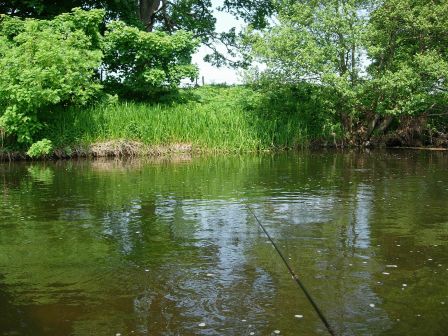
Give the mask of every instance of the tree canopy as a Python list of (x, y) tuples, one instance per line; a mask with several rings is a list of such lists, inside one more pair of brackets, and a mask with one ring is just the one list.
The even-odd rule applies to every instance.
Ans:
[[(428, 116), (434, 113), (446, 114), (448, 106), (447, 86), (448, 78), (448, 44), (446, 23), (448, 19), (448, 1), (401, 0), (373, 0), (369, 1), (353, 0), (300, 1), (278, 0), (276, 4), (278, 13), (277, 23), (262, 30), (249, 29), (246, 38), (256, 59), (268, 67), (263, 74), (276, 82), (293, 85), (303, 83), (314, 84), (317, 89), (325, 91), (329, 107), (328, 112), (336, 113), (345, 131), (353, 132), (352, 127), (357, 125), (367, 130), (361, 131), (368, 138), (377, 129), (383, 131), (391, 125), (395, 117), (410, 115)], [(371, 124), (365, 127), (361, 125), (372, 120)]]
[(95, 70), (100, 66), (102, 55), (99, 44), (100, 37), (98, 27), (104, 14), (99, 10), (87, 12), (76, 9), (72, 14), (63, 14), (50, 21), (42, 20), (30, 20), (24, 21), (13, 17), (1, 16), (0, 35), (0, 105), (5, 109), (0, 118), (0, 126), (6, 134), (16, 136), (19, 143), (32, 143), (34, 134), (42, 127), (38, 114), (50, 106), (70, 102), (76, 104), (84, 104), (100, 90), (101, 86), (94, 77)]
[(367, 49), (372, 62), (369, 68), (376, 94), (376, 112), (383, 114), (415, 114), (441, 112), (446, 112), (448, 107), (448, 36), (447, 32), (448, 12), (448, 1), (429, 1), (389, 0), (381, 3), (371, 14), (367, 42)]
[[(104, 11), (75, 9), (71, 12), (58, 15), (52, 20), (23, 19), (4, 15), (0, 17), (0, 130), (9, 137), (14, 138), (20, 144), (31, 144), (39, 130), (44, 126), (42, 116), (49, 114), (58, 106), (83, 105), (104, 94), (102, 86), (107, 85), (107, 92), (123, 95), (144, 96), (169, 88), (176, 88), (183, 78), (195, 78), (197, 71), (197, 67), (191, 64), (191, 56), (199, 42), (190, 32), (180, 31), (170, 35), (164, 32), (145, 32), (119, 21), (113, 21), (107, 24), (105, 34), (101, 34), (100, 27), (103, 21)], [(105, 71), (105, 78), (101, 78), (100, 73)]]
[(165, 88), (176, 89), (184, 77), (193, 80), (197, 75), (197, 67), (191, 63), (191, 56), (200, 42), (193, 38), (191, 32), (181, 31), (169, 35), (164, 32), (155, 32), (151, 33), (142, 31), (134, 27), (128, 26), (123, 21), (112, 21), (107, 27), (103, 42), (104, 57), (103, 62), (103, 68), (106, 73), (105, 77), (106, 84), (117, 90), (124, 96), (146, 96), (152, 92)]
[(257, 28), (262, 28), (266, 26), (268, 17), (274, 12), (275, 7), (271, 0), (246, 0), (242, 1), (224, 0), (220, 8), (214, 8), (211, 0), (119, 0), (69, 0), (65, 1), (47, 0), (27, 0), (23, 1), (13, 0), (11, 1), (0, 1), (0, 13), (23, 17), (50, 19), (62, 13), (69, 12), (72, 8), (79, 7), (87, 10), (96, 8), (105, 10), (107, 20), (119, 19), (129, 24), (146, 31), (160, 30), (171, 33), (182, 30), (191, 32), (194, 36), (211, 48), (212, 54), (206, 60), (219, 65), (225, 63), (239, 65), (244, 63), (230, 61), (230, 59), (218, 51), (216, 44), (224, 43), (232, 55), (237, 55), (237, 34), (229, 27), (229, 32), (217, 33), (215, 28), (216, 20), (213, 13), (214, 10), (226, 11), (242, 19)]

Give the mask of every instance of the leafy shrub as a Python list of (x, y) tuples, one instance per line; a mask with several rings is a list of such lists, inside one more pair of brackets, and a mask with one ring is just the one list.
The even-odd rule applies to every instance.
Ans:
[(106, 81), (110, 87), (122, 95), (138, 97), (146, 97), (165, 89), (172, 89), (177, 87), (183, 78), (195, 78), (197, 74), (197, 67), (191, 64), (191, 56), (199, 44), (198, 40), (194, 39), (191, 33), (180, 31), (172, 35), (162, 32), (147, 32), (131, 27), (120, 21), (114, 21), (109, 24), (104, 38), (104, 67), (106, 71)]
[(47, 139), (43, 139), (39, 141), (34, 143), (33, 143), (27, 152), (27, 155), (31, 157), (32, 158), (44, 157), (49, 155), (53, 149), (53, 145), (51, 141)]
[[(114, 21), (108, 24), (105, 36), (100, 35), (100, 28), (104, 21), (104, 11), (98, 10), (86, 11), (74, 8), (70, 13), (62, 14), (51, 20), (21, 19), (0, 14), (0, 129), (6, 138), (6, 142), (16, 147), (29, 146), (39, 136), (45, 133), (46, 122), (54, 122), (56, 114), (64, 113), (67, 107), (84, 105), (101, 95), (105, 102), (112, 105), (117, 103), (118, 99), (117, 93), (122, 96), (146, 98), (162, 91), (174, 91), (182, 79), (187, 77), (194, 78), (197, 74), (197, 67), (191, 64), (191, 56), (200, 42), (189, 33), (180, 31), (172, 35), (162, 32), (147, 33), (120, 21)], [(102, 78), (112, 91), (113, 95), (103, 95)], [(105, 76), (100, 75), (100, 70), (105, 72)], [(69, 133), (71, 129), (65, 129), (64, 133)]]
[(95, 71), (100, 65), (102, 53), (99, 48), (100, 44), (99, 26), (103, 19), (103, 10), (83, 11), (75, 8), (72, 13), (60, 15), (51, 21), (29, 19), (23, 21), (13, 17), (1, 16), (0, 26), (0, 127), (5, 130), (6, 135), (13, 137), (18, 143), (29, 144), (33, 142), (33, 138), (42, 127), (41, 114), (47, 111), (50, 106), (66, 104), (85, 104), (100, 91), (101, 85), (95, 77)]
[(371, 13), (368, 35), (368, 51), (373, 63), (368, 67), (372, 77), (371, 85), (376, 104), (376, 112), (382, 115), (418, 115), (426, 113), (444, 114), (448, 107), (448, 39), (446, 22), (448, 22), (448, 2), (444, 1), (431, 2), (425, 1), (399, 0), (391, 0), (382, 3)]

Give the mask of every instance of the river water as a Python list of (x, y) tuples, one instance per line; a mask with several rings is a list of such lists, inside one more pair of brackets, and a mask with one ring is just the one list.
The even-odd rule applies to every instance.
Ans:
[(0, 163), (0, 335), (329, 335), (327, 330), (256, 221), (254, 214), (266, 228), (292, 268), (302, 281), (337, 335), (447, 335), (448, 325), (448, 152), (396, 151), (363, 153), (313, 153), (189, 158), (179, 157), (155, 161), (131, 160), (64, 161), (41, 163)]

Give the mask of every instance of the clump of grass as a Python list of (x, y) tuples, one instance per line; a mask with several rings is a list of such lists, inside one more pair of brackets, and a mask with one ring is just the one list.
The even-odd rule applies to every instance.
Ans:
[(275, 111), (275, 107), (265, 103), (261, 96), (248, 87), (202, 87), (188, 93), (189, 99), (182, 99), (169, 103), (159, 103), (155, 104), (132, 102), (121, 102), (109, 105), (101, 104), (86, 109), (72, 108), (54, 114), (44, 135), (51, 140), (57, 148), (72, 148), (82, 145), (89, 145), (115, 140), (131, 141), (136, 147), (145, 145), (160, 146), (175, 144), (191, 144), (195, 150), (225, 152), (245, 152), (304, 146), (309, 142), (308, 128), (297, 113)]

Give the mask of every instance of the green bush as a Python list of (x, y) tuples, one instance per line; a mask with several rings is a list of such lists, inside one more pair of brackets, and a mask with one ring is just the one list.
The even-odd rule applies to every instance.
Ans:
[(425, 1), (401, 0), (391, 0), (383, 3), (371, 13), (368, 34), (368, 51), (373, 63), (368, 67), (373, 80), (369, 84), (376, 103), (376, 112), (382, 115), (400, 115), (443, 114), (448, 110), (448, 36), (447, 32), (448, 12), (448, 2), (444, 1), (429, 2)]
[(38, 130), (42, 128), (41, 115), (54, 105), (85, 104), (101, 90), (101, 85), (95, 77), (96, 69), (100, 66), (102, 54), (100, 47), (99, 26), (103, 19), (103, 11), (99, 10), (85, 11), (75, 9), (72, 13), (60, 15), (51, 21), (29, 19), (23, 21), (13, 17), (2, 16), (0, 26), (0, 109), (0, 128), (4, 129), (6, 135), (12, 137), (20, 144), (31, 144)]
[[(103, 77), (111, 91), (122, 96), (147, 97), (162, 90), (170, 91), (177, 87), (181, 80), (187, 77), (194, 78), (197, 74), (197, 67), (191, 64), (191, 56), (199, 43), (190, 33), (180, 31), (172, 35), (161, 32), (148, 33), (119, 21), (108, 23), (105, 36), (99, 33), (104, 20), (104, 11), (98, 10), (86, 11), (74, 8), (72, 12), (59, 15), (52, 20), (22, 19), (4, 15), (0, 16), (0, 129), (6, 137), (6, 141), (16, 147), (27, 147), (43, 132), (47, 121), (55, 120), (51, 114), (62, 113), (70, 106), (85, 105), (95, 97), (101, 96), (112, 104), (117, 102), (118, 96), (104, 96), (101, 80)], [(105, 77), (100, 75), (100, 69), (105, 72)]]
[(46, 157), (47, 156), (51, 153), (53, 149), (53, 145), (51, 141), (47, 139), (43, 139), (39, 141), (34, 143), (33, 143), (27, 152), (27, 155), (31, 157), (32, 158)]
[(106, 73), (106, 82), (111, 89), (121, 95), (144, 98), (166, 89), (176, 89), (182, 79), (187, 78), (194, 79), (197, 75), (197, 67), (191, 64), (191, 57), (200, 42), (194, 38), (190, 32), (179, 31), (172, 35), (162, 32), (147, 32), (131, 27), (120, 21), (115, 21), (108, 24), (104, 39), (104, 66)]

